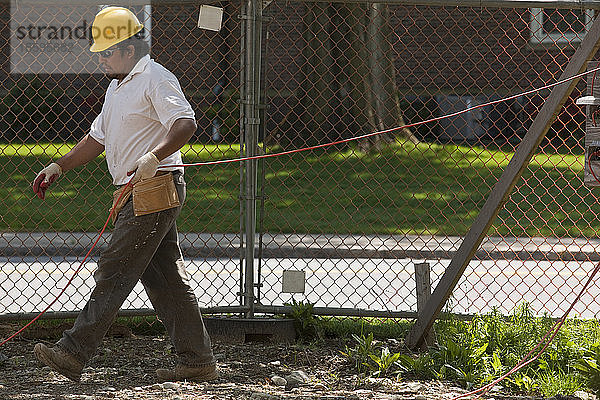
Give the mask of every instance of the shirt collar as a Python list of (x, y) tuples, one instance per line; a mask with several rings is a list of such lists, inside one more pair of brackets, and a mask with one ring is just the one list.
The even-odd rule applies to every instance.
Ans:
[(150, 61), (150, 55), (147, 54), (140, 59), (129, 73), (117, 86), (119, 86), (130, 80), (135, 75), (144, 71), (146, 67)]

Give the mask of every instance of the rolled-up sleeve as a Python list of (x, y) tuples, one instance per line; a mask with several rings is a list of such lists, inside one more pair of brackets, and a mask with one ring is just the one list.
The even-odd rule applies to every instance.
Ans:
[(187, 100), (176, 78), (164, 79), (157, 83), (151, 91), (151, 100), (157, 114), (158, 118), (168, 132), (176, 120), (182, 118), (195, 119), (195, 114), (190, 104)]

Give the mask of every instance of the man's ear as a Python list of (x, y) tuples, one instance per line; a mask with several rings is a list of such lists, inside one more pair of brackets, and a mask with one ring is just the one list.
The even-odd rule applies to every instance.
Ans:
[(125, 53), (128, 58), (133, 58), (135, 54), (135, 47), (132, 45), (128, 45), (125, 49)]

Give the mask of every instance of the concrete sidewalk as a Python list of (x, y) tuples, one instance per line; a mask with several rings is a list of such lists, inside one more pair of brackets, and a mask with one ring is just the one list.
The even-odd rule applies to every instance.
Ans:
[[(451, 259), (461, 243), (462, 237), (427, 236), (423, 235), (343, 235), (321, 234), (264, 234), (262, 257), (269, 258), (401, 258), (426, 259)], [(514, 238), (486, 237), (476, 254), (476, 259), (562, 260), (566, 261), (579, 260), (599, 260), (600, 239), (570, 238)], [(97, 232), (80, 233), (5, 233), (0, 233), (0, 256), (35, 256), (54, 255), (83, 257), (97, 238)], [(223, 258), (238, 258), (240, 254), (240, 234), (205, 233), (180, 233), (181, 246), (185, 256), (190, 257)], [(105, 233), (92, 253), (96, 256), (106, 245), (111, 235)]]

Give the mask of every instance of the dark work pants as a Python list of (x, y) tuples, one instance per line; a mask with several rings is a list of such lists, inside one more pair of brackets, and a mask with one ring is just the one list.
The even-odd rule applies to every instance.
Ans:
[[(115, 319), (119, 309), (140, 279), (158, 316), (165, 326), (177, 353), (180, 363), (189, 366), (201, 366), (215, 363), (208, 334), (203, 323), (196, 298), (190, 286), (179, 244), (176, 223), (181, 207), (174, 208), (138, 217), (134, 215), (131, 197), (119, 213), (109, 245), (101, 254), (94, 277), (96, 285), (86, 305), (79, 314), (72, 328), (64, 332), (57, 345), (71, 353), (83, 363), (92, 357), (107, 331)], [(182, 204), (185, 198), (185, 182), (181, 173), (177, 172), (172, 175)]]

